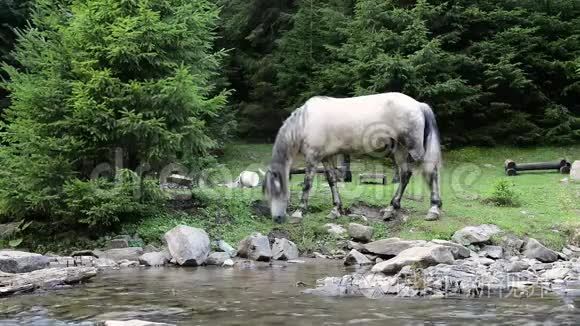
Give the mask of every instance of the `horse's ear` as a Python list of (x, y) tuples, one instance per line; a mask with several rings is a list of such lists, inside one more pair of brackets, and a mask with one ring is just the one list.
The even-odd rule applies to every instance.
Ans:
[(270, 186), (269, 183), (271, 179), (271, 173), (269, 169), (263, 174), (263, 175), (262, 190), (263, 194), (265, 194), (268, 187), (269, 190)]

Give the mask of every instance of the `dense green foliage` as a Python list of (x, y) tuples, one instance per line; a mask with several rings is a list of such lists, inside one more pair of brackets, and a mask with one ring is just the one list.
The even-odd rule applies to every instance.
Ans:
[[(12, 103), (5, 116), (7, 123), (1, 135), (6, 146), (0, 149), (0, 158), (3, 168), (0, 174), (0, 210), (11, 217), (24, 216), (51, 217), (58, 221), (66, 221), (67, 217), (94, 225), (107, 225), (121, 216), (97, 210), (116, 210), (102, 206), (109, 201), (118, 201), (112, 205), (128, 207), (128, 199), (117, 195), (111, 185), (88, 180), (98, 163), (113, 162), (113, 153), (120, 153), (123, 166), (130, 169), (155, 169), (176, 160), (194, 167), (204, 163), (228, 125), (221, 117), (226, 98), (224, 93), (218, 95), (212, 84), (222, 53), (212, 51), (218, 14), (217, 7), (208, 1), (173, 0), (169, 1), (63, 0), (38, 0), (34, 9), (32, 27), (23, 32), (14, 55), (20, 67), (4, 66), (11, 80), (6, 86), (11, 92)], [(100, 208), (86, 207), (92, 202)]]
[[(534, 144), (545, 142), (567, 143), (580, 140), (580, 106), (576, 100), (580, 95), (580, 1), (557, 0), (535, 1), (461, 0), (453, 1), (431, 0), (406, 1), (396, 0), (338, 0), (296, 1), (289, 29), (273, 42), (271, 34), (259, 40), (277, 45), (259, 64), (260, 71), (274, 70), (274, 74), (255, 75), (246, 81), (252, 86), (275, 85), (274, 103), (270, 92), (239, 98), (240, 110), (243, 114), (248, 100), (269, 103), (255, 108), (263, 115), (272, 110), (293, 110), (311, 95), (325, 95), (341, 97), (391, 91), (402, 91), (432, 105), (437, 113), (446, 143), (451, 145)], [(252, 130), (260, 133), (262, 124), (255, 119)]]

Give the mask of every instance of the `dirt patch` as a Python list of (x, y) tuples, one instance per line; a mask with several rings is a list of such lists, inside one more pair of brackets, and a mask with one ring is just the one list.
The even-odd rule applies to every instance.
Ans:
[(270, 214), (270, 209), (267, 204), (266, 201), (262, 200), (254, 200), (250, 205), (250, 209), (253, 215), (260, 216), (269, 216)]
[(347, 213), (350, 214), (358, 215), (367, 217), (369, 219), (378, 220), (382, 220), (382, 213), (380, 212), (382, 208), (376, 206), (372, 206), (362, 202), (356, 202), (347, 209)]

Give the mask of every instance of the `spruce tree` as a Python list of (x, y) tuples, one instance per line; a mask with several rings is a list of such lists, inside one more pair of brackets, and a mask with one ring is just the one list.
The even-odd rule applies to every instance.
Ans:
[(146, 163), (155, 169), (173, 161), (194, 163), (207, 155), (216, 145), (215, 128), (207, 125), (222, 114), (226, 99), (224, 93), (216, 93), (213, 84), (222, 53), (212, 50), (219, 11), (211, 1), (167, 0), (38, 0), (33, 10), (32, 27), (22, 31), (14, 55), (20, 67), (3, 66), (11, 80), (6, 86), (10, 91), (12, 103), (5, 116), (7, 122), (2, 131), (1, 140), (7, 145), (0, 149), (0, 212), (12, 216), (42, 216), (56, 219), (65, 204), (64, 186), (88, 179), (96, 164), (113, 161), (113, 152), (122, 150), (125, 168), (134, 169)]

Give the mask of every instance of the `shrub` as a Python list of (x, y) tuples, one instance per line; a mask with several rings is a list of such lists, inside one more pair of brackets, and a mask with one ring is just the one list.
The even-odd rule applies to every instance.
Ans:
[(494, 188), (491, 194), (485, 201), (487, 203), (493, 204), (497, 206), (509, 206), (513, 207), (515, 206), (519, 206), (520, 203), (519, 196), (515, 190), (514, 191), (515, 184), (505, 179), (501, 179), (495, 182)]
[(153, 213), (161, 208), (165, 198), (158, 185), (154, 180), (141, 178), (133, 172), (128, 170), (122, 170), (118, 173), (115, 182), (100, 178), (95, 180), (83, 181), (76, 179), (68, 182), (64, 185), (63, 206), (56, 213), (64, 223), (70, 224), (81, 223), (93, 228), (105, 228), (113, 226), (120, 222), (131, 222)]

